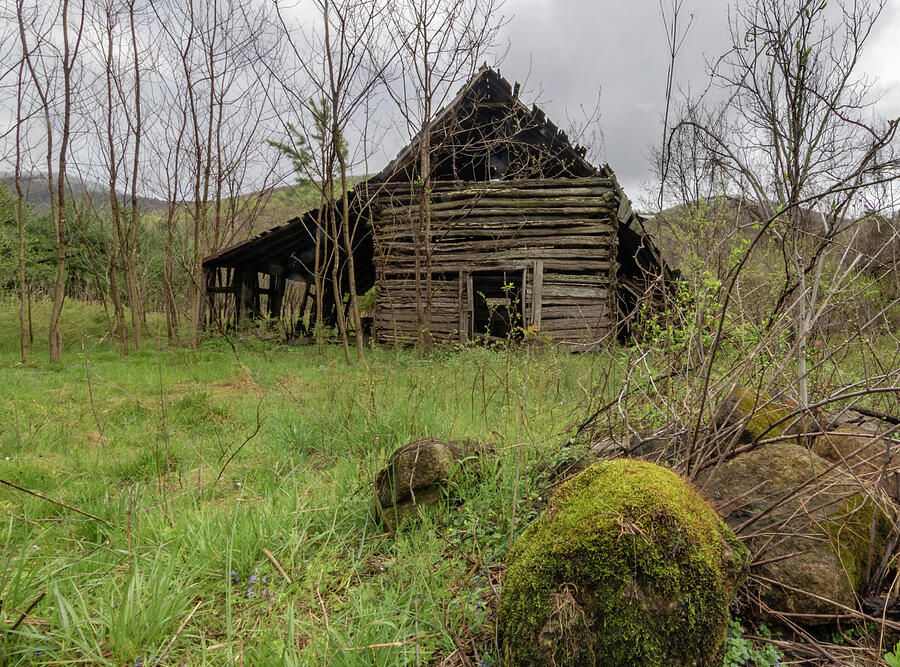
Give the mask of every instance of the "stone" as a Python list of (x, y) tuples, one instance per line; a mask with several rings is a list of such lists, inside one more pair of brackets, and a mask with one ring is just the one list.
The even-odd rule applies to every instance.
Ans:
[(877, 425), (869, 423), (857, 425), (848, 421), (830, 425), (827, 433), (815, 437), (810, 448), (815, 454), (832, 463), (839, 463), (862, 482), (872, 488), (879, 488), (895, 501), (900, 501), (900, 443), (892, 439), (883, 423), (881, 428)]
[(385, 468), (380, 471), (376, 477), (374, 488), (377, 513), (388, 530), (393, 533), (404, 519), (417, 516), (421, 507), (437, 506), (441, 504), (447, 484), (456, 470), (469, 458), (476, 457), (489, 450), (485, 445), (468, 442), (452, 442), (429, 438), (414, 441), (396, 450), (391, 456)]
[(725, 399), (720, 402), (713, 411), (712, 420), (712, 428), (719, 433), (727, 433), (735, 429), (740, 429), (739, 442), (748, 443), (757, 439), (772, 438), (787, 434), (797, 434), (799, 444), (805, 444), (804, 435), (807, 431), (807, 420), (800, 415), (796, 405), (776, 401), (766, 393), (747, 387), (735, 386)]
[(404, 521), (418, 516), (420, 507), (439, 507), (443, 499), (443, 492), (441, 486), (435, 485), (418, 490), (413, 501), (412, 497), (393, 505), (381, 506), (381, 518), (386, 529), (390, 532), (395, 532), (400, 524)]
[(758, 591), (761, 600), (774, 611), (811, 615), (797, 619), (809, 626), (831, 623), (838, 609), (833, 602), (855, 608), (856, 592), (864, 589), (869, 565), (870, 529), (875, 519), (876, 532), (872, 567), (877, 567), (889, 527), (888, 519), (867, 495), (866, 489), (850, 476), (839, 470), (828, 470), (834, 466), (806, 448), (791, 442), (779, 442), (762, 446), (734, 457), (712, 471), (703, 471), (696, 481), (733, 529), (737, 530), (746, 525), (745, 540), (753, 555), (752, 573), (765, 580)]
[(597, 463), (559, 487), (550, 498), (546, 510), (520, 535), (508, 556), (499, 607), (498, 630), (503, 665), (586, 665), (719, 666), (729, 618), (729, 606), (746, 575), (747, 551), (697, 491), (674, 472), (648, 462), (622, 459)]

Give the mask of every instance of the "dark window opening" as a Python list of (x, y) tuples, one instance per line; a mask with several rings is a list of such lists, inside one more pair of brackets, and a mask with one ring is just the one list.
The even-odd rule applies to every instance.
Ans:
[(484, 336), (491, 338), (506, 338), (522, 329), (523, 323), (524, 302), (523, 275), (521, 271), (502, 272), (480, 272), (472, 274), (473, 304), (473, 333), (475, 337)]

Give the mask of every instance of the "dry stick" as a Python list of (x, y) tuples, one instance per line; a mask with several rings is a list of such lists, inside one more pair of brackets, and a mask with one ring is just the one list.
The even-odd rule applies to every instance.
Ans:
[(225, 462), (220, 470), (214, 483), (216, 484), (220, 481), (225, 470), (230, 463), (250, 440), (252, 440), (260, 431), (262, 423), (260, 419), (260, 409), (262, 402), (262, 398), (257, 405), (256, 414), (256, 426), (254, 430), (243, 442), (229, 457)]
[(371, 644), (366, 646), (352, 647), (343, 648), (346, 651), (359, 651), (378, 648), (397, 647), (406, 645), (424, 639), (432, 638), (440, 636), (437, 632), (431, 634), (419, 635), (406, 640), (386, 643)]
[[(851, 607), (803, 589), (797, 588), (776, 580), (768, 578), (762, 575), (754, 574), (753, 577), (758, 580), (766, 583), (784, 588), (793, 592), (803, 594), (836, 607), (845, 611), (854, 617), (863, 619), (867, 621), (884, 623), (883, 625), (895, 630), (900, 630), (900, 623), (872, 616)], [(796, 615), (788, 612), (778, 612), (782, 615), (788, 617)]]
[[(635, 387), (616, 397), (617, 398), (598, 409), (580, 424), (575, 434), (564, 443), (563, 447), (569, 446), (589, 427), (593, 424), (600, 415), (616, 405), (624, 398), (641, 388)], [(682, 369), (677, 369), (651, 379), (650, 383), (654, 384), (674, 376), (692, 372), (696, 369), (696, 365), (692, 365)]]
[(101, 441), (105, 446), (120, 474), (124, 477), (124, 473), (114, 451), (110, 446), (97, 414), (89, 368), (86, 343), (86, 336), (83, 336), (82, 343), (82, 348), (84, 355), (84, 365), (86, 380), (89, 396), (91, 410)]
[(105, 524), (114, 528), (120, 528), (114, 523), (59, 501), (53, 499), (4, 479), (0, 478), (0, 483), (15, 489), (34, 496), (82, 515)]
[(29, 606), (21, 615), (17, 621), (12, 626), (9, 631), (11, 633), (15, 631), (22, 623), (29, 614), (45, 596), (47, 592), (42, 592)]
[(266, 548), (262, 548), (263, 553), (265, 554), (270, 561), (276, 568), (289, 585), (293, 583), (291, 579), (283, 568), (271, 552)]
[(163, 659), (186, 626), (190, 621), (196, 612), (202, 604), (202, 600), (199, 600), (193, 609), (183, 621), (159, 656), (153, 664), (153, 667), (160, 664)]
[(523, 381), (521, 412), (519, 416), (518, 435), (517, 439), (515, 467), (515, 475), (512, 506), (511, 511), (509, 544), (512, 549), (515, 531), (516, 509), (521, 471), (521, 458), (522, 436), (524, 424), (526, 407), (526, 396), (531, 357), (530, 347), (526, 349), (526, 360), (525, 373)]
[(900, 417), (899, 417), (886, 413), (880, 411), (854, 405), (853, 410), (866, 416), (875, 418), (893, 424), (900, 424)]

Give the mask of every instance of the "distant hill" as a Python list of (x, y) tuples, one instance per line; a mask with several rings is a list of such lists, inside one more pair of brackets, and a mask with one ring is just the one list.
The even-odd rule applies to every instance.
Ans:
[[(48, 212), (50, 208), (50, 197), (45, 175), (33, 175), (21, 178), (21, 182), (27, 201), (37, 214), (43, 214)], [(69, 182), (68, 196), (76, 199), (89, 198), (98, 209), (105, 209), (108, 205), (108, 189), (104, 186), (94, 182), (81, 182), (73, 180)], [(138, 197), (138, 205), (142, 211), (156, 210), (166, 207), (166, 202), (154, 198)], [(15, 182), (12, 174), (0, 175), (0, 183), (11, 192), (15, 193)]]
[[(253, 231), (254, 233), (282, 223), (316, 206), (320, 199), (320, 193), (314, 185), (291, 184), (277, 187), (262, 194), (263, 200), (257, 213)], [(37, 215), (49, 212), (50, 200), (46, 179), (42, 174), (22, 178), (22, 185), (26, 195), (26, 199)], [(94, 182), (83, 183), (72, 181), (67, 196), (79, 199), (85, 197), (90, 198), (96, 208), (102, 210), (108, 208), (108, 191), (105, 186)], [(138, 197), (139, 208), (144, 212), (161, 211), (167, 206), (167, 201), (146, 197)], [(0, 175), (0, 183), (8, 189), (11, 193), (15, 193), (14, 177), (10, 174)], [(238, 197), (248, 202), (261, 196), (259, 192), (254, 192)], [(361, 181), (364, 177), (352, 177), (351, 181), (353, 185)], [(189, 206), (192, 202), (184, 202)]]
[[(691, 266), (692, 260), (706, 260), (708, 268), (715, 268), (720, 275), (728, 265), (729, 254), (742, 239), (750, 240), (757, 235), (761, 223), (769, 217), (755, 204), (736, 197), (722, 196), (699, 205), (695, 202), (674, 206), (650, 217), (645, 223), (647, 230), (656, 236), (664, 258), (673, 267), (683, 269)], [(882, 228), (876, 219), (865, 216), (859, 219), (839, 218), (836, 239), (840, 244), (846, 244), (870, 257), (878, 257), (869, 264), (869, 271), (883, 270), (889, 266), (893, 266), (900, 251), (898, 239), (893, 233), (893, 222)], [(814, 244), (824, 234), (822, 213), (806, 208), (800, 208), (800, 226), (806, 234), (805, 245)], [(778, 237), (774, 232), (764, 237), (761, 247), (779, 248)]]

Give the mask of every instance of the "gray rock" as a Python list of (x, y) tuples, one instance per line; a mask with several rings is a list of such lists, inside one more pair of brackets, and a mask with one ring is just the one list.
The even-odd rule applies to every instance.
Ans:
[(448, 482), (456, 469), (467, 459), (479, 455), (486, 450), (485, 446), (467, 442), (459, 443), (427, 438), (412, 442), (400, 448), (393, 453), (386, 466), (376, 477), (374, 492), (377, 512), (388, 531), (394, 531), (402, 520), (417, 515), (419, 508), (440, 505)]
[(762, 446), (733, 458), (714, 470), (701, 472), (697, 481), (699, 488), (707, 494), (729, 525), (743, 536), (753, 555), (751, 571), (761, 583), (759, 598), (774, 611), (812, 615), (798, 618), (803, 623), (812, 625), (830, 623), (838, 609), (834, 603), (855, 608), (856, 593), (864, 589), (869, 565), (870, 530), (875, 516), (876, 531), (872, 567), (877, 566), (889, 526), (887, 518), (868, 496), (865, 489), (852, 476), (833, 468), (832, 464), (804, 447), (790, 442), (781, 442)]

